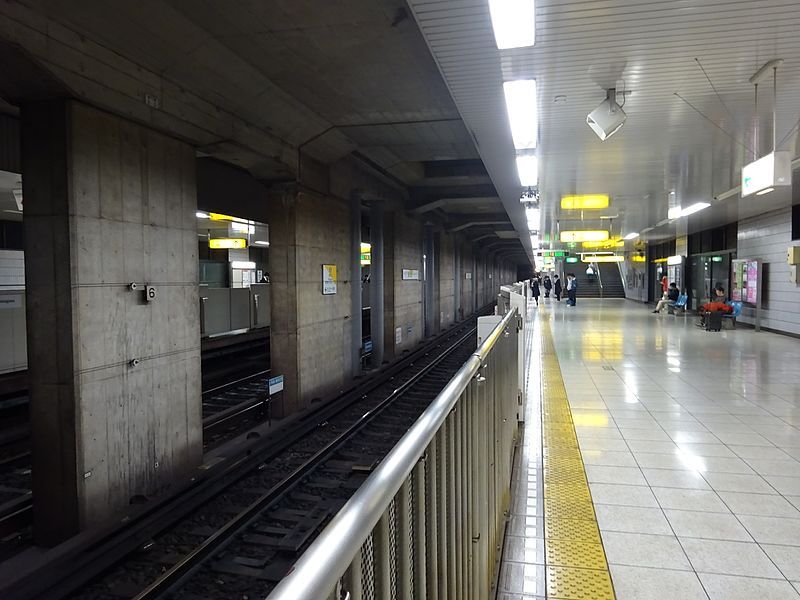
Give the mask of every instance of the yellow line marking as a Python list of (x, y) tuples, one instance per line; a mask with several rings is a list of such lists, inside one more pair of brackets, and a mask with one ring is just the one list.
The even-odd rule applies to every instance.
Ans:
[(547, 597), (551, 599), (576, 600), (580, 599), (603, 600), (614, 600), (615, 596), (594, 510), (590, 491), (558, 360), (556, 355), (549, 323), (542, 317), (542, 425), (546, 575)]

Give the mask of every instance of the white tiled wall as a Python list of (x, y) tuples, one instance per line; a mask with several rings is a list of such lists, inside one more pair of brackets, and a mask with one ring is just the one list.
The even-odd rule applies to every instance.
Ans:
[(0, 289), (11, 287), (24, 287), (25, 283), (24, 268), (24, 253), (20, 250), (0, 250)]
[[(788, 281), (790, 269), (787, 260), (787, 247), (800, 244), (800, 242), (791, 242), (791, 207), (739, 222), (737, 258), (761, 258), (766, 265), (764, 279), (765, 292), (762, 307), (762, 326), (779, 331), (800, 334), (800, 287)], [(741, 322), (754, 323), (755, 308), (744, 307)]]

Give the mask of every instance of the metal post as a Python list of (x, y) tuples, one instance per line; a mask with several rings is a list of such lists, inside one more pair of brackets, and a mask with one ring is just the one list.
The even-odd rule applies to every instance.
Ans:
[(361, 202), (360, 195), (354, 191), (351, 197), (351, 318), (352, 337), (351, 346), (352, 373), (354, 377), (360, 376), (361, 372), (362, 321), (362, 297), (360, 251), (361, 237)]
[(414, 599), (414, 588), (411, 573), (413, 541), (410, 536), (412, 531), (416, 532), (412, 527), (412, 512), (410, 508), (413, 504), (413, 500), (410, 496), (411, 492), (411, 481), (414, 476), (413, 472), (402, 486), (395, 499), (396, 515), (396, 525), (395, 529), (396, 541), (397, 599)]
[(427, 590), (430, 600), (438, 600), (439, 561), (437, 553), (438, 547), (439, 521), (437, 508), (438, 442), (441, 432), (437, 432), (429, 446), (426, 464), (426, 493), (425, 498), (427, 523), (424, 543), (426, 547), (425, 557), (426, 563), (426, 577), (431, 583)]
[(384, 210), (382, 201), (372, 201), (370, 209), (371, 276), (370, 281), (370, 316), (373, 365), (378, 368), (383, 363), (384, 347), (384, 242), (383, 230)]
[(414, 492), (413, 501), (414, 531), (413, 550), (414, 572), (414, 598), (427, 598), (426, 544), (427, 536), (425, 517), (427, 492), (425, 469), (428, 461), (424, 459), (417, 463), (413, 470)]
[(359, 549), (344, 577), (344, 590), (350, 593), (350, 600), (361, 600), (364, 598), (362, 582), (362, 561), (363, 553)]
[(448, 597), (457, 599), (461, 597), (457, 592), (459, 588), (459, 581), (456, 576), (458, 551), (456, 530), (458, 525), (456, 482), (457, 464), (455, 443), (457, 422), (455, 412), (458, 408), (447, 418), (446, 425), (447, 458), (446, 465), (447, 499), (446, 513), (447, 517), (447, 541), (448, 591)]
[(448, 534), (451, 526), (449, 509), (448, 478), (449, 463), (448, 465), (448, 427), (449, 417), (444, 422), (437, 436), (437, 458), (436, 462), (437, 478), (437, 493), (438, 499), (437, 518), (438, 538), (437, 550), (439, 598), (443, 600), (449, 598), (449, 570), (450, 542)]
[(373, 533), (373, 568), (375, 600), (391, 600), (392, 596), (391, 581), (391, 574), (392, 566), (390, 560), (390, 548), (391, 542), (389, 519), (389, 509), (386, 510), (376, 526)]

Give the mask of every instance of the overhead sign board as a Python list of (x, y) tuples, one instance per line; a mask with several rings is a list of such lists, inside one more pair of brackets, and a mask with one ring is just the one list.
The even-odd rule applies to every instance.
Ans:
[(791, 154), (787, 151), (775, 151), (747, 165), (742, 168), (741, 196), (745, 197), (754, 194), (760, 195), (772, 191), (775, 187), (791, 185)]

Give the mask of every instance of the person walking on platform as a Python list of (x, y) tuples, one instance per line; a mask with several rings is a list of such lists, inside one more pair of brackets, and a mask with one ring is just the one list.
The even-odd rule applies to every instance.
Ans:
[(531, 284), (532, 290), (532, 295), (538, 307), (540, 293), (539, 278), (534, 277)]
[(560, 302), (563, 289), (562, 286), (561, 281), (557, 273), (554, 277), (554, 291), (556, 300)]
[(576, 306), (576, 294), (578, 285), (574, 274), (568, 274), (567, 289), (568, 300), (567, 304), (570, 306)]
[(544, 296), (545, 298), (549, 298), (552, 287), (552, 282), (549, 276), (550, 275), (545, 275), (543, 283), (544, 289), (545, 291)]

